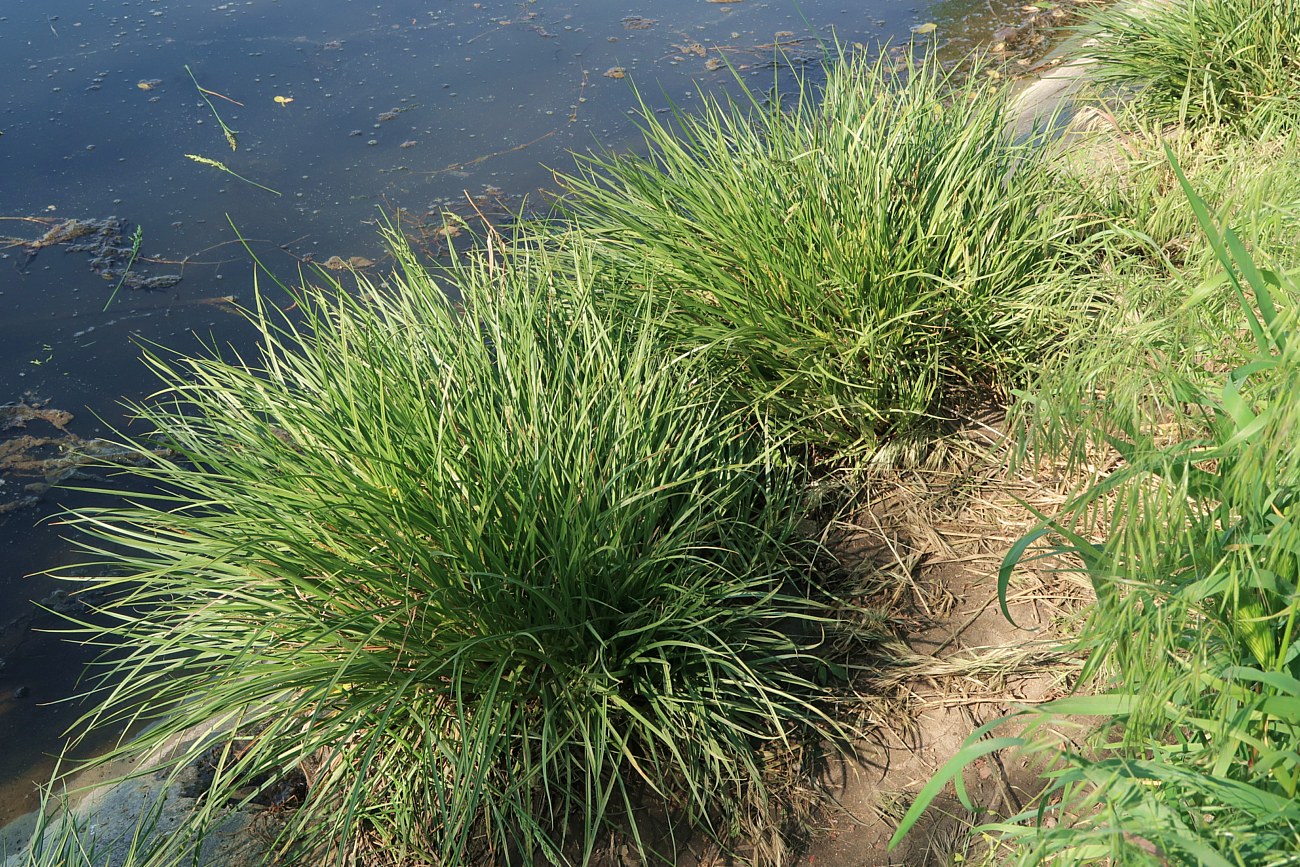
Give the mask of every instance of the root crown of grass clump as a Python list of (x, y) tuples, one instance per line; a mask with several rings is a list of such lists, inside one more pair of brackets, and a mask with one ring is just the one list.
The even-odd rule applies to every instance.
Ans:
[(929, 55), (897, 69), (891, 59), (838, 58), (821, 90), (803, 81), (796, 92), (768, 102), (748, 90), (739, 102), (706, 99), (699, 115), (682, 113), (663, 121), (647, 110), (642, 124), (649, 156), (606, 153), (581, 160), (563, 204), (572, 220), (596, 239), (602, 260), (618, 268), (640, 268), (647, 261), (662, 276), (650, 286), (635, 287), (657, 305), (679, 347), (700, 348), (722, 369), (738, 401), (786, 425), (805, 441), (845, 456), (876, 446), (882, 438), (921, 427), (944, 404), (1004, 386), (1048, 345), (1058, 311), (1040, 294), (1041, 279), (1064, 254), (1065, 198), (1055, 195), (1042, 163), (1045, 148), (1010, 140), (1006, 94), (945, 69)]
[[(126, 657), (105, 663), (106, 698), (89, 722), (105, 725), (133, 716), (162, 723), (122, 749), (134, 755), (197, 723), (226, 718), (240, 735), (189, 823), (198, 836), (228, 802), (254, 802), (258, 783), (298, 767), (308, 785), (278, 844), (283, 851), (342, 861), (367, 851), (365, 864), (584, 863), (615, 834), (651, 862), (673, 859), (672, 847), (638, 820), (646, 803), (660, 804), (659, 831), (683, 822), (725, 841), (779, 834), (780, 801), (766, 777), (763, 756), (773, 749), (835, 737), (836, 726), (819, 708), (838, 669), (816, 657), (836, 618), (815, 597), (808, 577), (813, 550), (798, 534), (798, 480), (764, 437), (723, 408), (695, 362), (659, 355), (655, 321), (615, 331), (595, 306), (594, 267), (580, 256), (529, 248), (459, 261), (446, 273), (463, 300), (456, 306), (395, 238), (401, 271), (387, 286), (301, 291), (298, 322), (263, 304), (251, 318), (262, 339), (260, 359), (151, 358), (166, 388), (139, 411), (171, 451), (140, 472), (161, 491), (134, 507), (83, 512), (74, 518), (122, 578), (82, 579), (114, 598), (98, 638), (126, 644)], [(175, 863), (185, 833), (160, 841), (151, 864)], [(200, 757), (204, 744), (174, 761), (177, 768)]]

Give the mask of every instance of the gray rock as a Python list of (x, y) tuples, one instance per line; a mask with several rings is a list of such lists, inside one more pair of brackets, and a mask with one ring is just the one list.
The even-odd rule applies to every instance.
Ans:
[[(185, 782), (197, 772), (191, 767), (175, 773), (157, 771), (157, 766), (184, 745), (212, 737), (211, 729), (183, 732), (162, 749), (134, 767), (109, 767), (103, 772), (112, 778), (73, 801), (69, 812), (43, 823), (35, 812), (0, 828), (0, 852), (9, 852), (0, 867), (134, 867), (142, 862), (138, 858), (161, 841), (182, 842), (174, 839), (197, 800), (183, 793), (194, 789)], [(212, 824), (199, 847), (198, 867), (252, 867), (262, 863), (279, 829), (279, 820), (265, 813), (229, 810)], [(37, 834), (41, 841), (36, 858), (29, 857)], [(75, 779), (73, 785), (91, 785)]]

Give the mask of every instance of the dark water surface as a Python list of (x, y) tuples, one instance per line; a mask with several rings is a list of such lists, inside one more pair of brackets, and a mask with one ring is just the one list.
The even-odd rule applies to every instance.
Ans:
[[(818, 57), (818, 42), (836, 36), (846, 44), (906, 39), (911, 26), (936, 21), (934, 37), (973, 43), (1016, 14), (984, 0), (799, 0), (611, 2), (607, 0), (530, 0), (462, 2), (307, 0), (97, 0), (93, 2), (0, 0), (0, 400), (71, 412), (38, 418), (10, 410), (0, 420), (0, 824), (33, 806), (32, 782), (46, 779), (65, 730), (81, 711), (69, 698), (90, 652), (45, 631), (59, 622), (32, 603), (67, 605), (44, 572), (77, 559), (53, 517), (86, 495), (39, 486), (67, 472), (60, 459), (113, 427), (128, 425), (121, 401), (144, 399), (154, 384), (138, 359), (142, 341), (190, 351), (204, 341), (248, 346), (249, 336), (228, 300), (251, 301), (253, 268), (232, 224), (266, 265), (293, 281), (304, 262), (362, 257), (380, 274), (386, 264), (374, 225), (381, 214), (395, 215), (433, 253), (443, 210), (515, 210), (553, 184), (545, 166), (568, 167), (570, 151), (634, 145), (634, 82), (654, 108), (674, 101), (689, 108), (699, 89), (730, 86), (729, 66), (759, 90), (774, 81), (774, 43), (796, 61)], [(74, 239), (100, 248), (79, 252), (53, 242), (33, 253), (27, 246), (67, 220), (121, 219), (119, 236)], [(114, 293), (137, 226), (141, 240), (131, 275), (175, 284), (152, 291), (123, 285)], [(215, 160), (274, 194), (185, 155)], [(231, 151), (212, 108), (235, 133), (238, 149)]]

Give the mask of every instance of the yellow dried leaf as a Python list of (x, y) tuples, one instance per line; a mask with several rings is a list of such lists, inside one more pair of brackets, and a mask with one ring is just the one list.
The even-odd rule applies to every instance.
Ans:
[(295, 100), (291, 97), (287, 97), (280, 95), (273, 96), (274, 102), (284, 107)]

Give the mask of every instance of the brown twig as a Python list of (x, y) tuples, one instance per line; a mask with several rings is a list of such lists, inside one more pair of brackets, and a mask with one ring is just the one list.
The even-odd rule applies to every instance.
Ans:
[[(1023, 810), (1023, 805), (1013, 790), (1005, 767), (1001, 759), (1000, 751), (989, 752), (989, 758), (996, 769), (995, 779), (1002, 801), (1002, 805), (1007, 816), (1013, 816), (1018, 814)], [(968, 705), (961, 705), (961, 711), (975, 731), (985, 725)], [(991, 732), (985, 732), (982, 739), (991, 739)]]
[(476, 165), (496, 157), (520, 151), (554, 135), (558, 130), (551, 130), (531, 141), (492, 153), (482, 155), (466, 162), (450, 164), (439, 169), (419, 173), (427, 175), (434, 175), (466, 168)]
[(585, 98), (584, 94), (589, 81), (589, 72), (586, 68), (582, 68), (582, 77), (577, 98), (572, 111), (568, 118), (570, 124), (578, 120), (579, 107), (583, 102)]

